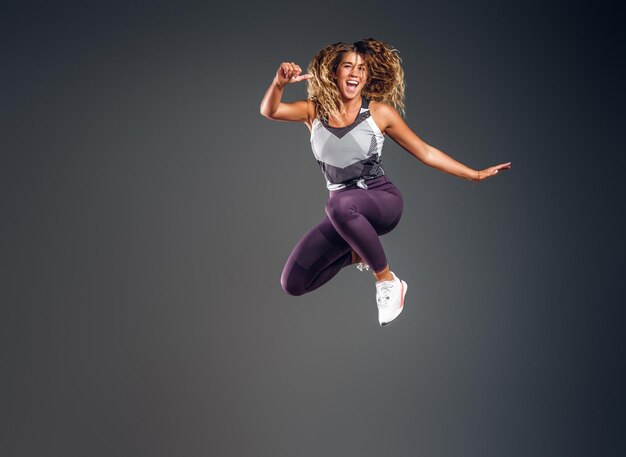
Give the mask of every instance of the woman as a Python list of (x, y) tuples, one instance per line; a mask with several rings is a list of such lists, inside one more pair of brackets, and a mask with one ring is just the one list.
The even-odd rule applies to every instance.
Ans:
[[(311, 143), (314, 154), (325, 176), (330, 195), (326, 205), (326, 217), (298, 242), (288, 259), (281, 277), (282, 288), (291, 295), (300, 295), (314, 290), (327, 282), (346, 266), (357, 263), (360, 270), (371, 268), (376, 281), (376, 298), (381, 326), (387, 325), (402, 312), (407, 285), (390, 270), (379, 236), (391, 231), (399, 222), (403, 207), (402, 195), (386, 175), (380, 160), (385, 134), (422, 162), (444, 172), (473, 181), (481, 181), (511, 167), (510, 162), (480, 170), (471, 169), (421, 140), (406, 124), (398, 111), (404, 112), (404, 76), (397, 50), (378, 40), (371, 38), (352, 43), (337, 43), (326, 46), (312, 59), (306, 75), (293, 61), (281, 64), (261, 103), (260, 113), (269, 119), (305, 123), (311, 132)], [(308, 99), (290, 103), (281, 102), (284, 86), (308, 80)]]

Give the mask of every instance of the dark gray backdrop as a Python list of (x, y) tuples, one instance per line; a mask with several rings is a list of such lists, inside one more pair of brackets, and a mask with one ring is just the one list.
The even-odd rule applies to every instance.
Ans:
[[(0, 332), (0, 454), (6, 456), (516, 456), (623, 455), (625, 430), (622, 247), (618, 215), (623, 212), (622, 175), (624, 146), (618, 130), (624, 126), (624, 18), (613, 8), (579, 2), (364, 2), (209, 3), (205, 2), (52, 3), (14, 2), (2, 15), (1, 159), (2, 275)], [(514, 169), (477, 186), (427, 168), (388, 139), (382, 156), (388, 174), (404, 194), (406, 211), (398, 228), (382, 239), (393, 270), (409, 283), (406, 309), (399, 322), (383, 330), (377, 324), (373, 278), (350, 267), (320, 290), (302, 297), (285, 296), (278, 283), (283, 264), (298, 238), (321, 219), (327, 194), (303, 125), (273, 122), (259, 116), (259, 103), (280, 62), (291, 59), (304, 67), (324, 44), (370, 37), (386, 40), (400, 50), (407, 78), (407, 122), (423, 139), (476, 169), (511, 160)], [(305, 98), (305, 85), (288, 86), (286, 100)]]

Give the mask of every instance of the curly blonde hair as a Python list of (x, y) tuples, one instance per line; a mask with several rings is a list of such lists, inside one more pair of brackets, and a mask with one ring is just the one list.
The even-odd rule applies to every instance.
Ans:
[(321, 120), (328, 120), (329, 116), (335, 116), (344, 111), (344, 105), (335, 78), (339, 65), (345, 53), (355, 52), (363, 58), (367, 67), (367, 80), (363, 88), (362, 93), (366, 98), (391, 104), (404, 116), (404, 98), (405, 88), (404, 75), (398, 50), (382, 41), (371, 38), (367, 38), (352, 44), (341, 42), (327, 45), (314, 56), (308, 67), (308, 72), (314, 76), (307, 81), (308, 99), (314, 102), (316, 107), (316, 116)]

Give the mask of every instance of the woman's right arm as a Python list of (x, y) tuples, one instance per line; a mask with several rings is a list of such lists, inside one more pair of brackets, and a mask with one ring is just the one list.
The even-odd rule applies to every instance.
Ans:
[(311, 117), (311, 111), (312, 103), (306, 100), (289, 103), (281, 102), (283, 91), (286, 84), (298, 82), (311, 78), (313, 76), (309, 74), (299, 75), (302, 71), (300, 67), (292, 62), (284, 62), (280, 66), (273, 81), (267, 90), (260, 106), (260, 113), (267, 118), (275, 120), (302, 122), (308, 123)]

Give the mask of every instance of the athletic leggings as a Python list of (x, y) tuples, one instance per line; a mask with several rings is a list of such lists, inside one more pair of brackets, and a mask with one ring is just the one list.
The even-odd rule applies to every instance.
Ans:
[(385, 175), (366, 181), (368, 189), (363, 189), (353, 185), (337, 191), (331, 191), (325, 208), (326, 216), (299, 241), (289, 256), (281, 276), (281, 285), (285, 292), (291, 295), (300, 295), (313, 291), (330, 280), (343, 268), (352, 264), (352, 249), (376, 272), (384, 270), (388, 263), (379, 236), (390, 232), (398, 223), (401, 217), (403, 208), (403, 199), (399, 191)]

